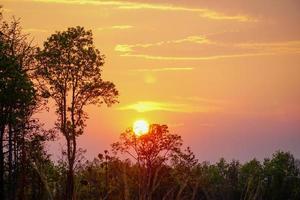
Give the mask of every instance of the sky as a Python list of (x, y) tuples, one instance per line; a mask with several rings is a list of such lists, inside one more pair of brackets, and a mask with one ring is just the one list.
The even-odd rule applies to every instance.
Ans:
[[(185, 146), (190, 146), (200, 161), (208, 160), (214, 162), (223, 157), (229, 160), (234, 159), (245, 161), (253, 158), (262, 159), (270, 156), (277, 150), (291, 151), (295, 157), (300, 158), (300, 14), (300, 0), (253, 0), (249, 1), (237, 0), (135, 0), (122, 1), (107, 0), (2, 0), (1, 3), (4, 7), (4, 15), (8, 18), (12, 16), (20, 17), (23, 30), (33, 38), (36, 45), (41, 47), (46, 38), (57, 31), (62, 31), (70, 27), (79, 25), (93, 31), (95, 45), (106, 58), (103, 68), (103, 78), (115, 83), (120, 93), (119, 99), (120, 103), (108, 108), (106, 107), (89, 106), (87, 110), (89, 117), (84, 135), (79, 138), (79, 146), (87, 150), (86, 157), (90, 159), (105, 149), (109, 149), (111, 143), (116, 142), (120, 134), (137, 119), (144, 119), (152, 123), (167, 124), (171, 132), (181, 135)], [(56, 117), (50, 104), (50, 113), (44, 112), (39, 114), (46, 127), (53, 127)], [(51, 152), (57, 152), (63, 144), (62, 139), (49, 145)]]

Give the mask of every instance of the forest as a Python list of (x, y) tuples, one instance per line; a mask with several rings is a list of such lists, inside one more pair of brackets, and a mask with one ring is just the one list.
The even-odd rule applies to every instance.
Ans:
[[(94, 46), (92, 31), (79, 26), (56, 32), (49, 36), (41, 48), (34, 46), (28, 35), (23, 33), (20, 20), (16, 18), (7, 21), (4, 17), (1, 9), (0, 14), (0, 177), (0, 199), (7, 200), (22, 199), (57, 200), (61, 199), (74, 200), (218, 200), (300, 200), (300, 161), (289, 152), (277, 150), (271, 158), (266, 158), (262, 161), (255, 159), (242, 163), (237, 160), (227, 161), (222, 158), (217, 163), (199, 162), (191, 148), (185, 148), (181, 136), (170, 132), (167, 125), (157, 124), (151, 124), (147, 134), (139, 136), (133, 133), (132, 128), (128, 128), (120, 135), (119, 140), (112, 144), (110, 149), (100, 152), (97, 157), (92, 160), (85, 159), (84, 150), (77, 146), (78, 138), (85, 133), (86, 121), (89, 118), (85, 108), (90, 105), (105, 105), (109, 106), (118, 103), (119, 92), (116, 85), (112, 82), (103, 80), (101, 75), (104, 64), (104, 55)], [(50, 101), (54, 103), (56, 118), (56, 124), (50, 129), (46, 129), (36, 116), (38, 112), (48, 109)], [(45, 147), (46, 143), (54, 142), (59, 135), (65, 140), (64, 147), (61, 153), (61, 159), (55, 161)]]

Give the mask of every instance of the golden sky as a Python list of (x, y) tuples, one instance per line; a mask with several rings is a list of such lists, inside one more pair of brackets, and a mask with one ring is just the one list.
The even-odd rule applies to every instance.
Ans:
[[(209, 160), (214, 161), (222, 156), (228, 159), (234, 158), (244, 160), (256, 157), (261, 159), (279, 149), (290, 151), (300, 158), (300, 25), (300, 0), (253, 0), (249, 1), (239, 0), (134, 0), (130, 1), (96, 0), (1, 0), (6, 18), (13, 15), (20, 17), (24, 31), (31, 35), (39, 47), (52, 32), (65, 30), (67, 27), (80, 25), (93, 30), (95, 45), (106, 56), (103, 77), (115, 83), (120, 92), (120, 103), (110, 108), (88, 107), (89, 118), (85, 135), (80, 138), (81, 147), (86, 148), (88, 157), (94, 156), (118, 139), (118, 135), (136, 119), (143, 118), (152, 123), (167, 123), (171, 130), (181, 135), (186, 145), (190, 145), (200, 160)], [(56, 118), (53, 114), (42, 113), (42, 119), (50, 128)], [(58, 144), (50, 148), (59, 148)]]

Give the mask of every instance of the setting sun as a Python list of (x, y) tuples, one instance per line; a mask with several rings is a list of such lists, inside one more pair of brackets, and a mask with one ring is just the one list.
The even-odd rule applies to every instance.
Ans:
[(149, 130), (149, 123), (147, 121), (143, 120), (138, 120), (134, 122), (133, 126), (133, 130), (135, 134), (139, 136), (144, 134), (148, 132)]
[(166, 199), (238, 200), (243, 199), (300, 200), (300, 25), (300, 0), (210, 0), (8, 0), (0, 0), (0, 200), (29, 199), (97, 200), (102, 199), (122, 200), (127, 199), (145, 200)]

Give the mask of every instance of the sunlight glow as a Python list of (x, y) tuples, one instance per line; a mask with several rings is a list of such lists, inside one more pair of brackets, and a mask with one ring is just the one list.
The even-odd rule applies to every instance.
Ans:
[(140, 136), (144, 134), (148, 133), (149, 129), (149, 123), (147, 121), (143, 120), (138, 120), (134, 122), (133, 126), (133, 130), (135, 134), (135, 135)]

